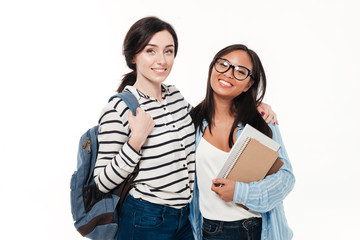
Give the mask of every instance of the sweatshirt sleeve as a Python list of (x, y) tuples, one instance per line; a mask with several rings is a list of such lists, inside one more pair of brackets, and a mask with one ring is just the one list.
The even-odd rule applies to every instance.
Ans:
[(264, 179), (257, 182), (246, 183), (240, 182), (236, 182), (235, 190), (233, 200), (236, 203), (243, 204), (252, 210), (262, 213), (268, 212), (285, 199), (285, 198), (293, 188), (295, 182), (295, 178), (293, 172), (292, 167), (290, 162), (277, 125), (270, 125), (273, 133), (273, 139), (281, 145), (279, 152), (279, 158), (284, 162), (283, 166), (279, 169), (277, 173), (271, 175), (264, 178)]
[(132, 148), (128, 141), (130, 135), (130, 131), (128, 121), (128, 111), (129, 109), (121, 99), (115, 97), (103, 110), (99, 122), (99, 128), (98, 141), (99, 145), (97, 158), (94, 171), (94, 180), (100, 191), (105, 193), (110, 191), (115, 188), (133, 171), (140, 159), (141, 154)]

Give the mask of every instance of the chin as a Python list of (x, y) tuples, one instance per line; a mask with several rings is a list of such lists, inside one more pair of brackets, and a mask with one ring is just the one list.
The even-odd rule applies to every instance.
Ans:
[(163, 83), (166, 79), (166, 77), (161, 77), (163, 78), (155, 78), (151, 79), (151, 82), (155, 83), (159, 83), (159, 84)]

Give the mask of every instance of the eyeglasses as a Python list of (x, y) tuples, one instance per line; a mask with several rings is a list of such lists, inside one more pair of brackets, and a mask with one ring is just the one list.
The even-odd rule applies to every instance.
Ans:
[(247, 68), (243, 66), (239, 65), (237, 66), (233, 65), (226, 59), (220, 58), (216, 58), (214, 66), (216, 71), (220, 73), (224, 73), (228, 71), (231, 67), (233, 70), (233, 75), (235, 78), (236, 79), (240, 81), (245, 80), (248, 76), (252, 77), (251, 75), (251, 71)]

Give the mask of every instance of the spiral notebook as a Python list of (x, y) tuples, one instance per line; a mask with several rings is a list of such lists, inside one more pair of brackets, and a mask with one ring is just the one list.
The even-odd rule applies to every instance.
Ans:
[(228, 158), (216, 178), (226, 178), (242, 182), (248, 183), (261, 180), (266, 176), (275, 173), (282, 166), (283, 162), (278, 157), (278, 151), (281, 145), (248, 124), (247, 123), (241, 134), (237, 139), (231, 150)]

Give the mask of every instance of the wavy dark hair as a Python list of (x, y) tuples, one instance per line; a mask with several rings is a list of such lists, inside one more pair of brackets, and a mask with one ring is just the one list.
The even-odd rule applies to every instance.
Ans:
[(124, 75), (120, 85), (117, 90), (118, 92), (122, 92), (126, 85), (134, 85), (137, 76), (136, 69), (136, 64), (133, 63), (134, 57), (144, 49), (151, 39), (155, 33), (166, 30), (172, 35), (174, 42), (174, 56), (176, 56), (178, 47), (178, 42), (177, 35), (173, 27), (168, 23), (156, 17), (146, 17), (139, 20), (133, 24), (127, 33), (124, 40), (123, 47), (123, 55), (125, 56), (126, 64), (132, 71)]
[(196, 128), (200, 127), (202, 132), (203, 126), (203, 120), (207, 120), (210, 133), (211, 133), (211, 127), (213, 123), (214, 113), (215, 115), (213, 90), (211, 87), (211, 75), (216, 59), (222, 57), (227, 54), (238, 50), (245, 51), (250, 56), (253, 67), (251, 72), (253, 84), (248, 91), (242, 93), (233, 99), (230, 111), (235, 112), (235, 118), (230, 132), (229, 133), (228, 143), (230, 148), (234, 145), (233, 134), (238, 124), (241, 123), (244, 125), (248, 123), (249, 124), (271, 138), (272, 137), (272, 133), (271, 129), (264, 120), (256, 108), (262, 101), (264, 97), (266, 89), (266, 75), (259, 57), (254, 51), (241, 44), (235, 44), (226, 47), (219, 51), (214, 57), (209, 67), (206, 95), (204, 100), (194, 108), (192, 109), (191, 114), (195, 127)]

